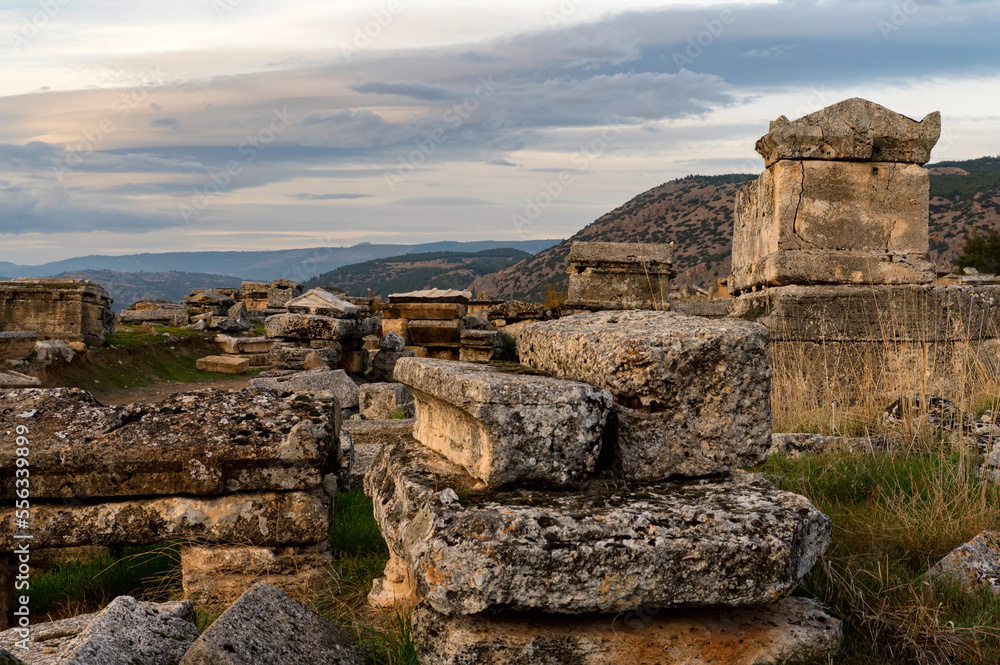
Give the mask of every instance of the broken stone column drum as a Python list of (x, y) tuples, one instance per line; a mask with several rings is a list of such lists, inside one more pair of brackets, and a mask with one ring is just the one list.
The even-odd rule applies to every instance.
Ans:
[(790, 123), (784, 116), (771, 123), (770, 132), (757, 142), (757, 150), (765, 159), (766, 170), (755, 180), (741, 187), (736, 197), (730, 290), (736, 293), (789, 284), (919, 284), (932, 282), (935, 268), (928, 260), (929, 176), (921, 164), (926, 163), (940, 133), (940, 115), (934, 112), (919, 123), (866, 100), (850, 99)]

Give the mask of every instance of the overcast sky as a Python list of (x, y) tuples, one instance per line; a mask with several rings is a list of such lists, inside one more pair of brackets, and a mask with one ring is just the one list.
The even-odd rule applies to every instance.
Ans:
[(849, 97), (866, 97), (914, 118), (941, 110), (944, 129), (933, 160), (1000, 155), (1000, 2), (969, 0), (870, 0), (715, 3), (573, 0), (390, 0), (321, 2), (244, 0), (4, 0), (0, 6), (0, 260), (33, 264), (92, 253), (257, 249), (444, 240), (563, 238), (650, 187), (692, 173), (760, 172), (764, 164), (752, 147), (776, 116), (798, 117)]

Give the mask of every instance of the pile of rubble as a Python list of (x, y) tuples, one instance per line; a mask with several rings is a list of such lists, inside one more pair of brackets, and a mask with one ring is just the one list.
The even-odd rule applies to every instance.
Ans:
[(840, 642), (842, 626), (813, 601), (788, 596), (829, 545), (831, 521), (803, 497), (776, 489), (764, 479), (737, 470), (764, 460), (770, 447), (769, 368), (765, 353), (767, 331), (760, 325), (736, 321), (716, 322), (661, 312), (606, 312), (526, 325), (519, 335), (524, 366), (508, 368), (416, 358), (400, 359), (395, 374), (417, 400), (413, 438), (404, 435), (385, 445), (369, 467), (363, 481), (391, 555), (384, 578), (377, 579), (369, 598), (377, 606), (419, 604), (412, 618), (421, 663), (619, 663), (641, 652), (678, 662), (766, 663), (799, 656), (834, 654)]

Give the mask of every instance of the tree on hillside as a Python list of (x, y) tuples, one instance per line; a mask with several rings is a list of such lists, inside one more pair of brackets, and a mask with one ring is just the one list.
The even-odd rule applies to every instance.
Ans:
[(1000, 233), (991, 229), (985, 236), (975, 229), (970, 233), (965, 234), (965, 243), (961, 253), (956, 259), (955, 264), (963, 270), (971, 267), (983, 274), (1000, 274)]

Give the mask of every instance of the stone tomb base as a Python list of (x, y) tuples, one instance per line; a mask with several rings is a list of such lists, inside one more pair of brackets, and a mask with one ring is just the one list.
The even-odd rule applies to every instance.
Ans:
[(836, 654), (844, 626), (813, 601), (792, 596), (767, 607), (748, 609), (679, 610), (671, 611), (645, 610), (616, 615), (562, 618), (521, 615), (482, 615), (447, 617), (421, 605), (412, 616), (414, 637), (422, 665), (456, 665), (470, 663), (488, 663), (495, 665), (619, 665), (626, 663), (646, 665), (711, 665), (758, 665), (805, 657), (819, 657)]

